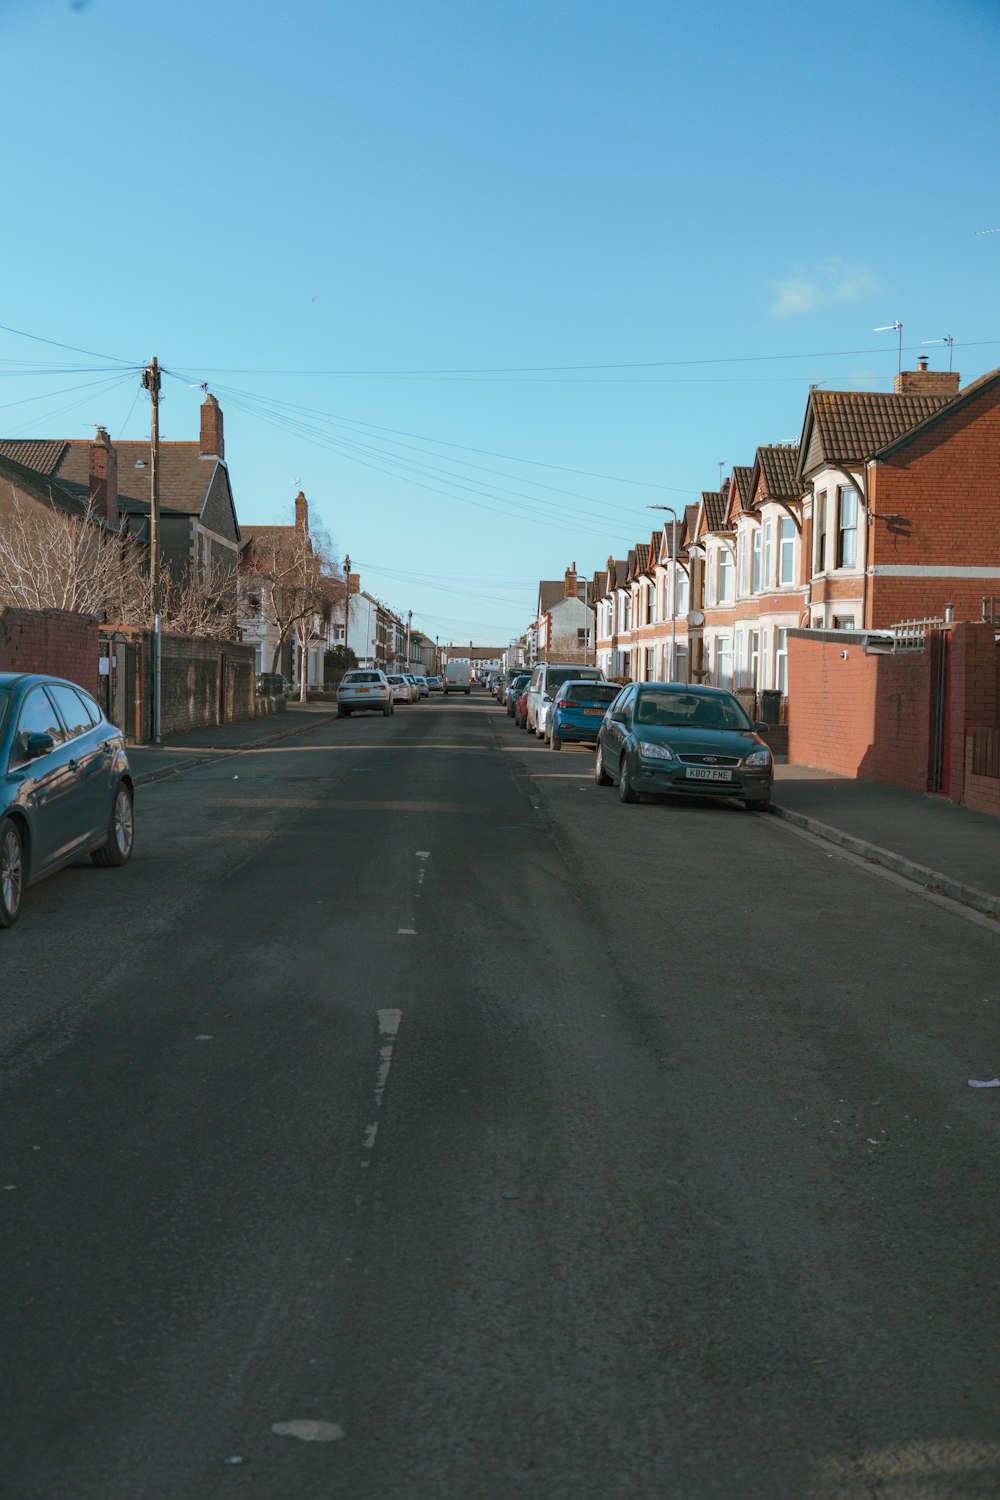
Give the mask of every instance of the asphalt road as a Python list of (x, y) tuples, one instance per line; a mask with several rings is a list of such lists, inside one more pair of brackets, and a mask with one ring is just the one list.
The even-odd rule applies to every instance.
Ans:
[(19, 928), (0, 936), (0, 1491), (5, 1500), (897, 1500), (1000, 1495), (996, 1170), (1000, 1092), (967, 1086), (1000, 1073), (1000, 932), (947, 910), (769, 819), (718, 803), (626, 806), (592, 782), (590, 751), (548, 752), (481, 695), (340, 722), (140, 789), (137, 853), (126, 872), (74, 868), (31, 890)]

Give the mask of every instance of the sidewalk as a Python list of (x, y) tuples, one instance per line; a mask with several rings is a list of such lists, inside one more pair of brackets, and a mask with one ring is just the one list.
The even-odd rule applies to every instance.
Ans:
[(990, 915), (1000, 916), (1000, 820), (928, 795), (920, 795), (795, 764), (776, 765), (772, 812), (861, 856)]
[(336, 718), (336, 704), (316, 703), (291, 705), (283, 713), (247, 721), (195, 730), (170, 737), (159, 745), (131, 745), (126, 749), (136, 785), (147, 783), (205, 761), (243, 750), (273, 743), (308, 731)]

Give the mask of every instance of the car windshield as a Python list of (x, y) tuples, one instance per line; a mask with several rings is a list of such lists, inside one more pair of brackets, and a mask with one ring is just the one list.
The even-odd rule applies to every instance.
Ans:
[(635, 724), (662, 727), (684, 727), (747, 732), (752, 729), (751, 723), (737, 700), (728, 694), (721, 694), (662, 688), (651, 688), (640, 691), (635, 712)]
[(371, 683), (380, 681), (380, 673), (372, 671), (357, 671), (346, 674), (343, 680), (345, 684), (358, 683)]
[(561, 700), (571, 699), (575, 701), (601, 703), (608, 703), (620, 694), (621, 688), (616, 684), (606, 684), (575, 681), (567, 683), (558, 695)]

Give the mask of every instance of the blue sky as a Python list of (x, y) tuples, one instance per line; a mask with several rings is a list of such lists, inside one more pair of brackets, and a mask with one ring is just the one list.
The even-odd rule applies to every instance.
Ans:
[[(5, 229), (0, 246), (0, 325), (139, 365), (155, 353), (167, 370), (162, 435), (195, 438), (202, 379), (218, 394), (241, 522), (284, 520), (300, 484), (341, 555), (348, 550), (366, 586), (438, 637), (505, 643), (531, 616), (539, 577), (560, 577), (570, 560), (589, 573), (652, 529), (648, 503), (685, 504), (762, 444), (798, 435), (809, 382), (886, 390), (897, 367), (895, 335), (872, 330), (901, 319), (908, 368), (922, 351), (946, 365), (947, 351), (921, 342), (951, 334), (963, 382), (1000, 365), (1000, 232), (996, 160), (1000, 9), (994, 0), (851, 0), (832, 8), (730, 0), (586, 1), (369, 0), (365, 5), (291, 0), (272, 10), (226, 0), (137, 5), (131, 0), (0, 0)], [(150, 413), (133, 375), (111, 364), (0, 331), (0, 435), (82, 436), (102, 421), (115, 437), (141, 438)]]

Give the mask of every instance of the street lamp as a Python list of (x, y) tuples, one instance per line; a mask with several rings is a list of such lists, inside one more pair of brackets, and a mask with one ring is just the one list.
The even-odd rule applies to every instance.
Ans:
[(677, 598), (676, 581), (677, 557), (677, 534), (678, 518), (676, 510), (672, 506), (652, 503), (644, 508), (668, 512), (672, 516), (671, 557), (671, 636), (670, 659), (670, 680), (673, 681), (676, 675), (676, 602)]

